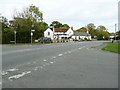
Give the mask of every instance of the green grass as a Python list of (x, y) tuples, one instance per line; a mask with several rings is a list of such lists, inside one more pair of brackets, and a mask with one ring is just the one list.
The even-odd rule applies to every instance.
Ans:
[(107, 51), (114, 52), (115, 53), (119, 53), (120, 55), (120, 49), (119, 51), (120, 45), (120, 43), (113, 42), (115, 43), (109, 42), (104, 43), (108, 45), (107, 46), (103, 48), (102, 49), (102, 50)]

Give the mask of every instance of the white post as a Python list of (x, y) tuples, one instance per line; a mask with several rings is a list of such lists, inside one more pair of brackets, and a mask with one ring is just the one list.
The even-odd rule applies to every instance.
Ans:
[(32, 35), (33, 37), (32, 29), (31, 31), (31, 45), (32, 43)]
[(14, 31), (14, 39), (16, 45), (16, 31)]
[(32, 40), (33, 32), (35, 32), (35, 30), (31, 30), (31, 43), (32, 45)]
[(55, 30), (54, 29), (54, 24), (53, 27), (53, 44), (54, 42), (54, 34)]
[(16, 45), (16, 31), (14, 31), (14, 39)]

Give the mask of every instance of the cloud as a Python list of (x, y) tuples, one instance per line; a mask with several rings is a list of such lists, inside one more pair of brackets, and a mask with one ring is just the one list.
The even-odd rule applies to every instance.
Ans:
[[(1, 0), (0, 3), (0, 8), (4, 8), (0, 10), (0, 11), (3, 15), (9, 18), (13, 15), (15, 9), (16, 10), (20, 11), (24, 8), (27, 7), (31, 4), (33, 4), (37, 6), (43, 12), (44, 16), (44, 21), (46, 21), (49, 25), (53, 20), (57, 20), (63, 22), (61, 23), (66, 23), (72, 26), (76, 29), (82, 27), (80, 26), (85, 26), (87, 24), (92, 22), (96, 24), (96, 25), (103, 24), (101, 25), (106, 25), (109, 30), (110, 28), (110, 31), (113, 31), (114, 29), (110, 27), (116, 23), (117, 23), (118, 17), (118, 1), (120, 0), (21, 0), (15, 1), (17, 0), (12, 0), (12, 3), (11, 0)], [(7, 5), (6, 3), (7, 1)]]

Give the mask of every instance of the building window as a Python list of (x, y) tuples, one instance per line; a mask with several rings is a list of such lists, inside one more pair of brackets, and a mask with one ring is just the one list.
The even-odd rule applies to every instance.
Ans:
[(50, 32), (48, 32), (48, 37), (50, 34)]

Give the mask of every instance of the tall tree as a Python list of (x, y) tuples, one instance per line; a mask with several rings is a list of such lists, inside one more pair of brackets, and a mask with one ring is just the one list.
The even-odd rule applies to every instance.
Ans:
[(0, 21), (2, 29), (2, 37), (1, 35), (2, 39), (2, 43), (10, 43), (10, 41), (14, 40), (14, 33), (9, 26), (9, 24), (8, 19), (2, 16), (1, 15), (1, 20)]
[(97, 28), (98, 36), (97, 34), (98, 37), (101, 36), (99, 39), (109, 39), (109, 35), (110, 35), (105, 26), (101, 25), (100, 24)]
[(81, 29), (75, 30), (78, 32), (87, 32), (87, 29), (84, 27), (79, 28)]
[(43, 15), (41, 11), (40, 11), (38, 7), (37, 7), (32, 4), (33, 5), (31, 5), (27, 8), (24, 9), (23, 12), (18, 12), (14, 15), (14, 19), (12, 23), (12, 25), (17, 32), (17, 41), (21, 43), (23, 42), (26, 43), (26, 42), (29, 43), (30, 41), (30, 34), (32, 29), (36, 29), (35, 30), (33, 37), (33, 40), (38, 39), (38, 38), (43, 36), (43, 32), (48, 28), (48, 24), (44, 22), (43, 21)]
[(62, 24), (62, 23), (58, 21), (54, 21), (50, 24), (50, 28), (52, 26), (54, 26), (54, 28), (60, 28), (69, 29), (71, 27), (67, 24)]
[(61, 23), (58, 21), (53, 21), (50, 25), (50, 26), (54, 26), (54, 28), (58, 28), (62, 27), (62, 23)]
[(96, 33), (96, 28), (95, 30), (96, 26), (92, 23), (90, 23), (87, 25), (87, 29), (89, 33), (90, 35), (91, 33), (91, 36), (93, 39)]
[(62, 28), (67, 29), (69, 29), (70, 28), (68, 24), (64, 24), (63, 23)]
[(42, 22), (43, 20), (43, 14), (39, 9), (39, 8), (32, 4), (29, 6), (29, 7), (24, 9), (23, 12), (17, 12), (16, 15), (13, 16), (19, 18), (24, 18), (29, 19), (27, 18), (32, 19), (30, 20), (34, 23), (35, 22)]

